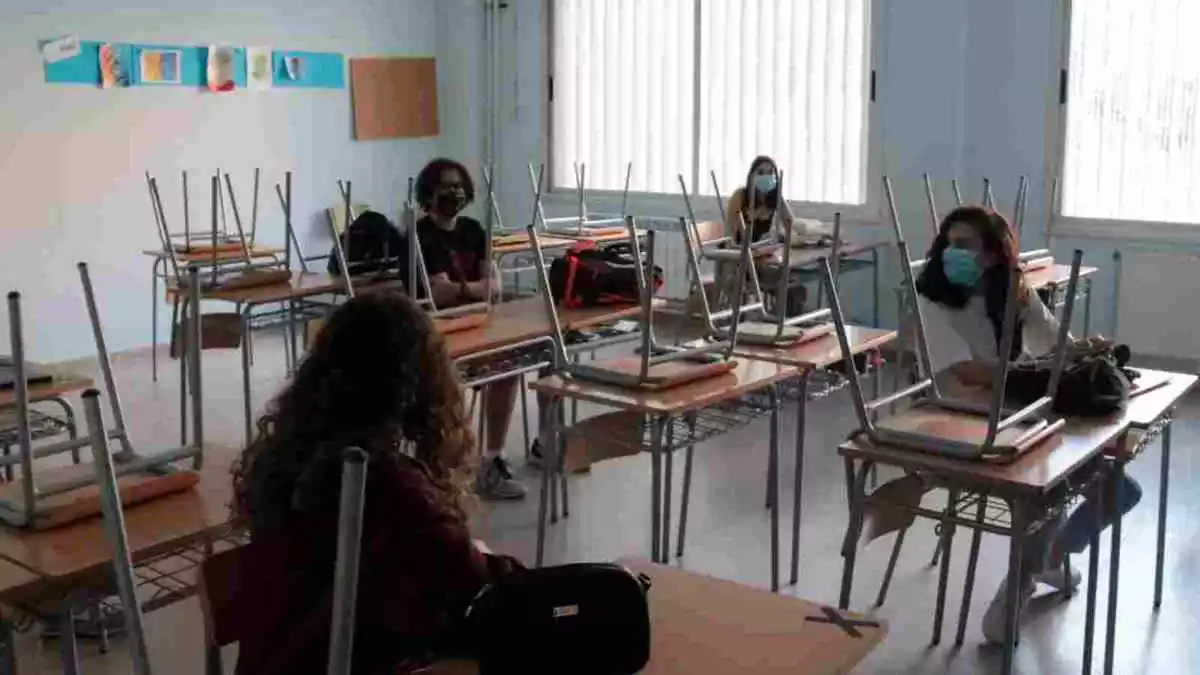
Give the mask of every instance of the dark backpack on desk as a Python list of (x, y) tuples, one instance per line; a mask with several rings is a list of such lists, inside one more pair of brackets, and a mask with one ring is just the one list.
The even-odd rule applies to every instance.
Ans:
[[(1068, 347), (1068, 354), (1053, 406), (1054, 411), (1066, 416), (1083, 417), (1103, 417), (1121, 409), (1130, 398), (1132, 382), (1139, 374), (1126, 368), (1130, 355), (1128, 346), (1082, 340)], [(1009, 371), (1006, 389), (1006, 397), (1021, 403), (1032, 402), (1047, 392), (1053, 365), (1053, 356), (1045, 356), (1034, 361), (1014, 365)]]
[[(638, 303), (640, 299), (638, 290), (636, 261), (629, 244), (621, 243), (599, 247), (593, 242), (581, 242), (566, 251), (564, 255), (551, 263), (548, 275), (553, 298), (564, 308), (579, 308), (603, 305)], [(663, 285), (663, 273), (661, 267), (655, 266), (653, 270), (647, 269), (647, 279), (654, 293)]]
[[(352, 275), (392, 271), (400, 273), (402, 279), (407, 279), (407, 248), (405, 236), (383, 215), (374, 211), (367, 211), (357, 216), (342, 235), (342, 241), (347, 264)], [(327, 270), (332, 275), (341, 275), (341, 269), (336, 252), (331, 250)]]
[(545, 675), (567, 673), (578, 675), (633, 675), (643, 669), (650, 657), (650, 622), (647, 595), (649, 579), (616, 564), (589, 563), (525, 570), (508, 575), (483, 589), (469, 607), (465, 621), (465, 651), (479, 663), (481, 675)]

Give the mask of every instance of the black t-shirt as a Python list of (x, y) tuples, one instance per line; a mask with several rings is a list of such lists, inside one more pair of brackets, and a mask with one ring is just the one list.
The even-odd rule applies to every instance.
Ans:
[(417, 223), (421, 249), (427, 272), (430, 277), (444, 272), (452, 282), (476, 282), (482, 280), (481, 265), (486, 255), (486, 233), (483, 227), (477, 220), (467, 217), (458, 217), (453, 229), (444, 229), (427, 216), (420, 219)]

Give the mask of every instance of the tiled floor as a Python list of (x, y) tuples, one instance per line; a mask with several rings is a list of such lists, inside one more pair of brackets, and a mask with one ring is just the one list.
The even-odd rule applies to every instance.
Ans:
[[(1159, 614), (1151, 610), (1159, 453), (1156, 446), (1129, 468), (1145, 489), (1144, 501), (1126, 520), (1116, 674), (1200, 672), (1200, 645), (1192, 641), (1200, 628), (1200, 610), (1189, 588), (1200, 586), (1200, 489), (1200, 464), (1192, 454), (1200, 433), (1200, 401), (1190, 401), (1181, 411), (1174, 439), (1165, 601)], [(998, 667), (998, 649), (983, 646), (977, 623), (1006, 569), (1007, 541), (985, 535), (966, 644), (957, 650), (952, 645), (969, 538), (960, 534), (955, 542), (947, 618), (942, 647), (929, 647), (937, 574), (927, 566), (935, 545), (932, 525), (919, 523), (907, 540), (887, 603), (878, 613), (891, 624), (888, 638), (856, 673), (989, 673)], [(767, 428), (764, 421), (701, 447), (697, 452), (687, 552), (678, 563), (685, 568), (764, 587), (768, 581), (767, 512), (763, 507)], [(571, 516), (551, 529), (547, 551), (551, 563), (647, 554), (649, 538), (648, 460), (644, 456), (611, 461), (571, 480)], [(841, 393), (810, 404), (801, 545), (802, 559), (800, 587), (784, 591), (823, 602), (836, 602), (841, 571), (839, 549), (847, 518), (842, 469), (834, 447), (853, 427), (847, 394)], [(1024, 626), (1017, 662), (1018, 673), (1079, 673), (1084, 602), (1078, 599), (1035, 603)], [(158, 384), (151, 383), (148, 353), (119, 360), (116, 369), (135, 440), (147, 448), (167, 445), (177, 436), (177, 369), (168, 364)], [(158, 672), (184, 675), (202, 672), (202, 635), (198, 608), (193, 600), (152, 613), (147, 620), (151, 657)], [(240, 441), (240, 380), (235, 352), (209, 352), (205, 357), (207, 434), (217, 442)], [(478, 533), (498, 550), (530, 561), (534, 552), (536, 493), (522, 503), (480, 505)], [(853, 607), (866, 610), (874, 599), (892, 541), (884, 537), (860, 553)], [(282, 360), (276, 339), (259, 337), (254, 382), (259, 406), (281, 381)], [(57, 672), (57, 644), (27, 634), (18, 642), (22, 672)], [(128, 673), (126, 645), (117, 639), (108, 655), (99, 655), (95, 644), (84, 643), (87, 673)], [(782, 504), (791, 504), (791, 456), (783, 452)], [(517, 420), (509, 442), (510, 456), (520, 463), (522, 434)], [(795, 424), (789, 413), (783, 441), (789, 449)], [(1108, 537), (1103, 538), (1102, 570), (1107, 568)], [(537, 473), (521, 470), (533, 490)], [(233, 649), (227, 651), (227, 672), (232, 672)], [(782, 529), (791, 531), (785, 514)]]

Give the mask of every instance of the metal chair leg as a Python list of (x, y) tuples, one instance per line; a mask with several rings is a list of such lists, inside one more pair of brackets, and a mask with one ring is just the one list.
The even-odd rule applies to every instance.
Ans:
[(900, 552), (909, 528), (906, 527), (898, 532), (894, 542), (885, 574), (880, 586), (874, 606), (876, 608), (882, 607), (885, 602), (888, 593)]
[(527, 382), (525, 373), (519, 377), (518, 390), (518, 396), (520, 400), (521, 406), (523, 437), (524, 453), (526, 461), (530, 460), (531, 448), (531, 443), (529, 425), (528, 406), (527, 395), (528, 391), (526, 387)]

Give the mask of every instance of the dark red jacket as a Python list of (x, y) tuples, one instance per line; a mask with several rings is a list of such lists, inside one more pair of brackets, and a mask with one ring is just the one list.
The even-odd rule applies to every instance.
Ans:
[[(456, 651), (452, 625), (479, 590), (493, 578), (514, 565), (508, 559), (482, 555), (475, 546), (465, 522), (440, 505), (424, 468), (413, 460), (384, 457), (369, 462), (352, 671), (357, 675), (393, 674), (425, 660), (429, 654)], [(246, 621), (240, 625), (238, 675), (313, 675), (326, 673), (330, 627), (340, 471), (336, 458), (323, 460), (299, 481), (282, 478), (261, 457), (252, 471), (252, 539), (242, 570), (238, 601)]]

